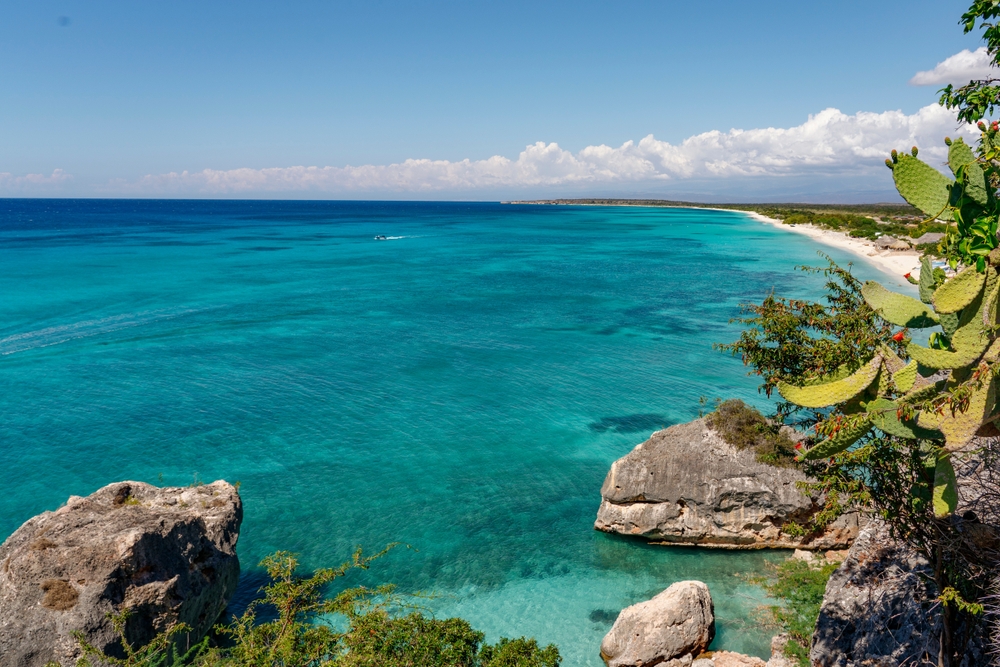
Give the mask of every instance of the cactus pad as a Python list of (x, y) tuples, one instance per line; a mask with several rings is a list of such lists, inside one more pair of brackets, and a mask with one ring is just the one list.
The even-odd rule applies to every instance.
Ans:
[(941, 313), (939, 316), (939, 321), (945, 334), (950, 337), (956, 332), (960, 324), (960, 315), (957, 313)]
[(983, 423), (990, 415), (995, 405), (995, 380), (991, 378), (978, 389), (973, 392), (964, 411), (945, 407), (942, 413), (921, 412), (918, 418), (918, 425), (923, 428), (940, 430), (946, 439), (945, 449), (950, 452), (959, 450), (969, 443)]
[(801, 458), (805, 460), (816, 460), (833, 456), (846, 450), (871, 430), (872, 421), (869, 415), (854, 424), (843, 427), (830, 437), (809, 449)]
[(966, 268), (940, 286), (933, 294), (933, 305), (937, 313), (956, 313), (974, 301), (980, 294), (986, 281), (986, 273), (979, 273), (973, 265)]
[(867, 403), (866, 409), (871, 416), (873, 425), (886, 434), (908, 439), (942, 439), (942, 433), (921, 428), (912, 420), (901, 420), (898, 416), (899, 405), (892, 401), (882, 398)]
[(892, 376), (893, 382), (897, 391), (901, 393), (905, 393), (911, 390), (915, 383), (917, 376), (917, 369), (918, 365), (916, 361), (912, 361), (901, 369), (895, 372)]
[(920, 270), (918, 283), (919, 287), (919, 295), (921, 302), (929, 304), (932, 302), (932, 297), (936, 287), (936, 283), (933, 274), (933, 268), (928, 257), (924, 256), (921, 260)]
[(889, 322), (898, 326), (916, 328), (925, 328), (934, 326), (938, 323), (938, 319), (934, 312), (924, 304), (914, 298), (893, 292), (874, 281), (867, 281), (862, 288), (861, 293), (867, 304)]
[(951, 342), (955, 351), (926, 348), (911, 342), (907, 346), (907, 351), (911, 358), (923, 366), (933, 369), (955, 369), (972, 366), (986, 350), (990, 340), (985, 336), (982, 327), (973, 322), (956, 331)]
[(971, 147), (960, 138), (950, 144), (948, 155), (948, 161), (950, 169), (957, 179), (962, 167), (964, 167), (964, 192), (982, 206), (986, 206), (988, 202), (987, 186), (984, 172), (976, 160)]
[(954, 182), (921, 160), (906, 154), (899, 154), (894, 160), (893, 176), (897, 190), (904, 199), (927, 215), (944, 220), (952, 219), (948, 206), (950, 193), (949, 186)]
[(933, 500), (935, 515), (940, 518), (953, 513), (957, 507), (958, 502), (956, 476), (949, 454), (939, 457), (935, 468), (934, 481)]
[(869, 387), (875, 379), (881, 366), (882, 359), (880, 355), (876, 355), (872, 360), (847, 377), (831, 382), (801, 387), (781, 382), (778, 383), (778, 390), (781, 396), (790, 402), (808, 408), (818, 408), (831, 406), (850, 400)]
[(948, 164), (953, 174), (957, 175), (960, 167), (977, 161), (972, 149), (961, 137), (950, 142), (948, 154)]

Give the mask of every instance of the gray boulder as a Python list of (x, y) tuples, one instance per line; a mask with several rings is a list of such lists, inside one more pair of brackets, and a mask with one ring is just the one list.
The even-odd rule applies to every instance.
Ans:
[(612, 628), (601, 643), (601, 656), (609, 667), (645, 667), (655, 665), (678, 667), (691, 665), (695, 657), (706, 651), (715, 635), (714, 608), (708, 587), (700, 581), (682, 581), (674, 584), (648, 601), (636, 604), (621, 611)]
[(796, 468), (778, 467), (758, 462), (753, 451), (739, 449), (725, 441), (700, 419), (657, 432), (613, 464), (601, 489), (602, 500), (594, 527), (605, 532), (639, 536), (662, 544), (695, 544), (708, 547), (739, 549), (765, 548), (842, 549), (850, 545), (857, 534), (858, 527), (856, 514), (845, 515), (818, 534), (795, 536), (782, 532), (782, 526), (792, 521), (805, 525), (820, 506), (819, 499), (805, 494), (796, 484), (809, 478)]
[[(939, 594), (934, 584), (933, 569), (928, 561), (906, 545), (892, 540), (885, 523), (873, 520), (862, 530), (844, 562), (828, 581), (810, 652), (811, 664), (815, 667), (873, 667), (937, 665), (941, 627), (940, 605), (934, 601)], [(965, 658), (959, 667), (970, 667), (990, 664), (981, 642), (974, 642), (964, 650)]]
[(207, 632), (225, 609), (239, 577), (239, 565), (235, 549), (242, 517), (242, 503), (235, 488), (222, 480), (194, 488), (157, 488), (141, 482), (121, 482), (104, 487), (86, 498), (72, 496), (64, 507), (29, 519), (0, 546), (0, 667), (41, 667), (51, 661), (70, 667), (81, 654), (71, 633), (79, 629), (92, 644), (112, 655), (123, 655), (106, 614), (130, 610), (124, 634), (131, 645), (142, 645), (173, 623), (185, 623), (192, 629), (190, 639), (197, 640)]

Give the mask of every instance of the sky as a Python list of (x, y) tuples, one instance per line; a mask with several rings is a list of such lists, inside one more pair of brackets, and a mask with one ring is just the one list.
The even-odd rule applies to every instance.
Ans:
[(986, 72), (979, 31), (965, 36), (957, 21), (970, 0), (841, 0), (829, 3), (630, 0), (408, 2), (377, 0), (342, 2), (109, 2), (98, 0), (0, 1), (0, 196), (162, 197), (494, 200), (570, 196), (650, 196), (705, 201), (897, 201), (884, 160), (888, 150), (918, 144), (927, 160), (943, 160), (943, 136), (975, 136), (936, 104), (938, 88), (950, 80), (962, 82)]

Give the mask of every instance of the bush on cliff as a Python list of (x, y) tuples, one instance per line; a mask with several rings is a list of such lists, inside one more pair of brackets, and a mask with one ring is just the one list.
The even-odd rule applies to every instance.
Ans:
[(756, 459), (760, 462), (778, 466), (797, 467), (795, 443), (776, 425), (764, 417), (760, 412), (737, 399), (730, 399), (719, 404), (715, 410), (706, 417), (706, 423), (728, 443), (740, 449), (749, 449), (755, 452)]
[(809, 667), (810, 663), (808, 657), (812, 634), (819, 616), (827, 582), (839, 564), (835, 563), (826, 563), (816, 567), (802, 560), (789, 559), (775, 566), (773, 578), (760, 580), (769, 596), (781, 602), (766, 608), (771, 622), (788, 634), (788, 642), (785, 646), (785, 655), (798, 661), (801, 667)]
[[(386, 553), (392, 546), (373, 556), (364, 556), (360, 550), (339, 567), (320, 569), (308, 576), (299, 575), (296, 555), (279, 551), (261, 561), (271, 580), (241, 616), (215, 628), (214, 642), (207, 638), (194, 648), (180, 650), (170, 641), (186, 629), (177, 625), (162, 633), (144, 648), (127, 645), (127, 613), (114, 618), (126, 658), (112, 658), (77, 636), (85, 655), (77, 667), (313, 667), (548, 667), (558, 667), (562, 659), (554, 644), (541, 649), (533, 638), (501, 639), (496, 645), (484, 644), (485, 636), (462, 619), (434, 619), (417, 612), (401, 614), (391, 586), (350, 588), (327, 596), (328, 587), (352, 569), (368, 569), (372, 561)], [(273, 620), (262, 621), (257, 613), (262, 609), (274, 613)]]

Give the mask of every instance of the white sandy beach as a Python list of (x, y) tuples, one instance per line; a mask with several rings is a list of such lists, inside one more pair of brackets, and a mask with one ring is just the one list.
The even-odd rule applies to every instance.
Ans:
[(851, 237), (841, 232), (823, 229), (810, 225), (787, 225), (778, 220), (750, 211), (743, 212), (761, 222), (778, 226), (785, 230), (806, 235), (820, 243), (852, 252), (860, 256), (884, 272), (889, 274), (898, 280), (904, 280), (903, 276), (907, 273), (913, 273), (915, 277), (919, 276), (920, 254), (915, 251), (897, 251), (880, 249), (872, 242), (866, 239)]

